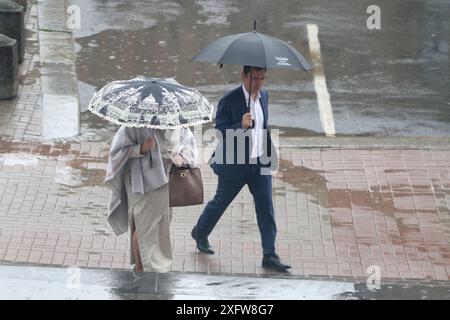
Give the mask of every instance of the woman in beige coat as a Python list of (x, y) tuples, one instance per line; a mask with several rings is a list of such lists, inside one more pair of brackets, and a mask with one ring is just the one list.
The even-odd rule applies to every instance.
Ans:
[(197, 151), (195, 140), (191, 131), (187, 128), (161, 130), (144, 128), (133, 128), (121, 127), (116, 134), (111, 145), (106, 181), (107, 185), (111, 188), (111, 196), (108, 219), (116, 234), (120, 234), (129, 229), (131, 238), (130, 258), (131, 264), (135, 264), (134, 270), (138, 272), (146, 271), (163, 272), (170, 271), (172, 263), (172, 254), (170, 234), (171, 210), (169, 206), (168, 174), (172, 164), (179, 166), (186, 164), (195, 166)]

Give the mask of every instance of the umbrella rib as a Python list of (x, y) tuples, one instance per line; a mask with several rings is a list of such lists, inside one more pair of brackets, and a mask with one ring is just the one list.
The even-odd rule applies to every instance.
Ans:
[[(301, 67), (304, 71), (308, 71), (309, 70), (308, 67), (308, 65), (310, 69), (312, 68), (309, 62), (302, 56), (300, 52), (299, 51), (300, 55), (299, 57), (297, 54), (294, 54), (295, 57), (299, 63)], [(293, 50), (294, 53), (296, 49), (295, 48), (287, 43), (286, 44), (289, 49)]]
[(222, 63), (222, 60), (225, 55), (226, 57), (226, 53), (229, 51), (233, 44), (234, 43), (241, 38), (239, 37), (238, 37), (232, 41), (228, 46), (228, 47), (224, 52), (220, 58), (218, 62), (218, 63)]
[(257, 31), (256, 34), (258, 38), (259, 38), (262, 44), (262, 46), (264, 54), (264, 60), (266, 64), (266, 66), (268, 65), (267, 56), (266, 48), (265, 47), (263, 43), (263, 41), (261, 36)]

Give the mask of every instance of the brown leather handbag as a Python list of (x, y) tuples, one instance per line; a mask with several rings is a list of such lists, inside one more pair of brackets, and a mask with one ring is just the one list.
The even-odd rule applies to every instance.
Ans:
[(203, 204), (204, 198), (203, 182), (202, 181), (201, 172), (199, 168), (193, 168), (189, 166), (177, 167), (173, 164), (169, 173), (169, 207), (178, 207), (198, 205)]

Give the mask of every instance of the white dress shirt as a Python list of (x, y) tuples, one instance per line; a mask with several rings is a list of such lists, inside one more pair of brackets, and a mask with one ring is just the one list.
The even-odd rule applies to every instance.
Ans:
[[(263, 148), (264, 126), (264, 116), (262, 108), (260, 101), (261, 96), (259, 91), (255, 101), (252, 100), (250, 104), (250, 111), (255, 124), (254, 128), (252, 130), (252, 135), (253, 145), (251, 153), (251, 158), (256, 158), (261, 156), (264, 152)], [(249, 94), (243, 84), (242, 86), (246, 101), (246, 106), (248, 106)]]

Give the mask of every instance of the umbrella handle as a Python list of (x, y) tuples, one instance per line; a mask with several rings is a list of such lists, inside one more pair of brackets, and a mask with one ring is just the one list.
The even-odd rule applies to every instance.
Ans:
[[(251, 101), (252, 85), (252, 68), (250, 71), (250, 83), (249, 94), (249, 98), (247, 108), (247, 113), (251, 113), (251, 106), (250, 108)], [(248, 131), (247, 130), (254, 127), (254, 123), (255, 123), (253, 119), (252, 120), (252, 125), (251, 127), (244, 130), (244, 131)]]
[[(149, 164), (150, 168), (153, 168), (153, 163), (152, 150), (150, 150), (149, 153)], [(153, 130), (152, 131), (152, 138), (155, 139), (155, 136)], [(156, 139), (155, 141), (155, 147), (156, 145)]]
[[(250, 109), (251, 100), (252, 90), (252, 69), (250, 69), (250, 82), (249, 95), (249, 99), (247, 109), (248, 107), (247, 112), (248, 112), (252, 111)], [(255, 22), (256, 24), (256, 21)]]
[(150, 168), (153, 168), (153, 160), (151, 150), (149, 152), (149, 164)]

